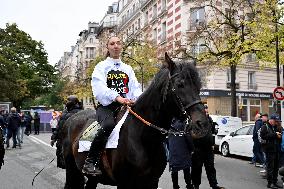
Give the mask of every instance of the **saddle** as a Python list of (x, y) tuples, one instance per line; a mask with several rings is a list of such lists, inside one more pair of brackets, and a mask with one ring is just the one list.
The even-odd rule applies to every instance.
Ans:
[[(115, 120), (116, 127), (111, 134), (108, 143), (107, 142), (106, 147), (103, 151), (101, 155), (101, 160), (100, 162), (101, 170), (106, 173), (111, 180), (107, 179), (107, 183), (110, 184), (110, 182), (114, 182), (114, 179), (112, 173), (112, 157), (115, 152), (116, 154), (116, 148), (118, 141), (118, 137), (119, 132), (120, 128), (125, 120), (127, 116), (127, 107), (123, 105), (116, 115)], [(79, 143), (79, 147), (78, 152), (87, 152), (96, 134), (98, 127), (99, 129), (99, 124), (96, 120), (86, 128), (83, 132), (80, 138)], [(110, 142), (114, 137), (115, 139), (113, 140), (117, 140), (116, 142)]]

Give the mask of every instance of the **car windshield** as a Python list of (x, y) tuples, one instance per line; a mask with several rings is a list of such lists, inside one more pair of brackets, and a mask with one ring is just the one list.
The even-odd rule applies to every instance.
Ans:
[(247, 135), (249, 130), (251, 126), (247, 126), (242, 128), (241, 128), (235, 132), (235, 135)]

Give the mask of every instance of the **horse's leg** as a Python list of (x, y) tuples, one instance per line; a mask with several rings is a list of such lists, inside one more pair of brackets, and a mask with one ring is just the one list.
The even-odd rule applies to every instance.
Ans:
[(69, 155), (65, 156), (66, 172), (66, 178), (65, 189), (83, 189), (84, 187), (84, 182), (85, 182), (83, 174), (79, 171), (75, 162), (74, 156), (71, 154), (67, 154)]
[(85, 189), (96, 189), (97, 187), (98, 182), (96, 178), (90, 177), (89, 177), (85, 187)]

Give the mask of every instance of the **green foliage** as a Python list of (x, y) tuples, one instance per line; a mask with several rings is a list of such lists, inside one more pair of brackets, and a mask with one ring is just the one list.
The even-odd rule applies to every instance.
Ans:
[[(156, 47), (150, 43), (152, 42), (146, 42), (134, 39), (130, 39), (133, 40), (125, 46), (122, 54), (122, 58), (124, 62), (132, 66), (139, 82), (141, 84), (144, 86), (150, 81), (158, 70), (157, 63), (157, 47)], [(142, 81), (142, 77), (143, 75), (143, 79)]]
[(52, 87), (55, 80), (55, 71), (54, 67), (48, 64), (46, 51), (44, 49), (43, 43), (33, 40), (30, 35), (19, 29), (16, 24), (6, 24), (6, 29), (0, 29), (0, 70), (2, 74), (0, 81), (1, 88), (0, 95), (0, 100), (7, 100), (12, 101), (15, 106), (20, 106), (25, 99), (35, 98), (41, 95), (49, 92)]

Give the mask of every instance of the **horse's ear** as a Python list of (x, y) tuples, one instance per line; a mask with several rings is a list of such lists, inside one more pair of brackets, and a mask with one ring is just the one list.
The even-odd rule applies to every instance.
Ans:
[(174, 69), (176, 66), (175, 64), (170, 57), (169, 57), (167, 52), (165, 52), (165, 63), (167, 67), (170, 71), (172, 73)]

